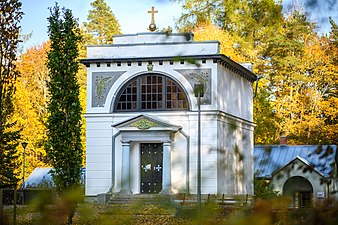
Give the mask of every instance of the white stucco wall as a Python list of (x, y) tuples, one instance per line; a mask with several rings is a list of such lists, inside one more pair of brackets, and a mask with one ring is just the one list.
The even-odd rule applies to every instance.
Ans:
[[(298, 177), (296, 176), (302, 177), (309, 181), (311, 183), (313, 190), (313, 196), (314, 204), (315, 204), (325, 200), (323, 199), (318, 199), (317, 197), (317, 193), (320, 192), (324, 192), (326, 198), (328, 195), (327, 188), (326, 184), (321, 184), (321, 179), (324, 177), (318, 173), (317, 172), (312, 170), (306, 165), (302, 162), (300, 160), (296, 159), (290, 164), (286, 166), (281, 170), (274, 174), (273, 175), (271, 182), (271, 184), (274, 189), (274, 190), (278, 192), (278, 194), (284, 194), (283, 189), (285, 182), (289, 179), (293, 177)], [(309, 169), (304, 169), (307, 168)]]
[[(216, 119), (217, 115), (216, 113), (202, 113), (201, 116), (201, 164), (202, 170), (201, 175), (202, 179), (201, 184), (201, 189), (202, 193), (207, 194), (216, 194), (217, 192), (217, 138), (215, 138), (217, 134), (217, 123)], [(191, 139), (190, 150), (190, 192), (196, 195), (197, 185), (197, 165), (198, 139), (197, 114), (191, 116), (191, 120), (190, 135)]]
[(86, 121), (86, 179), (85, 186), (86, 184), (85, 192), (86, 196), (96, 195), (99, 193), (104, 193), (108, 191), (111, 186), (112, 166), (112, 134), (111, 123), (112, 119), (111, 117), (93, 116), (87, 116)]
[(253, 94), (252, 83), (220, 65), (217, 65), (217, 77), (215, 80), (215, 107), (222, 112), (218, 119), (217, 135), (218, 139), (218, 193), (243, 194), (253, 194), (253, 134), (254, 125), (253, 124)]
[(253, 121), (253, 88), (251, 82), (236, 74), (226, 69), (225, 70), (223, 66), (219, 65), (217, 67), (217, 105), (217, 109), (224, 112), (241, 118), (249, 121)]
[(199, 55), (208, 55), (219, 54), (219, 41), (213, 41), (193, 42), (193, 36), (179, 35), (173, 35), (169, 36), (164, 33), (138, 33), (140, 34), (118, 36), (114, 37), (114, 45), (94, 46), (87, 46), (87, 57), (90, 58), (113, 59), (128, 58), (163, 57)]
[(218, 153), (217, 169), (218, 175), (218, 184), (217, 188), (219, 194), (227, 193), (228, 194), (253, 194), (253, 143), (252, 139), (253, 135), (253, 127), (245, 122), (225, 115), (219, 116), (217, 129), (218, 145), (217, 149)]

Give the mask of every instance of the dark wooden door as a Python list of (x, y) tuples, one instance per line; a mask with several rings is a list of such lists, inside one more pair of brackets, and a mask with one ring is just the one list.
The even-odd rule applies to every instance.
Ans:
[(141, 169), (141, 193), (159, 193), (162, 189), (162, 172), (163, 150), (162, 143), (141, 143)]

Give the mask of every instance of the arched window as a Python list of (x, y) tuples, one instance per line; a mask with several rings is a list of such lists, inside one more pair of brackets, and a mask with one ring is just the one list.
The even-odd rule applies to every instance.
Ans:
[(186, 110), (189, 108), (187, 98), (181, 87), (173, 80), (165, 76), (157, 74), (147, 74), (135, 78), (126, 84), (121, 90), (117, 96), (117, 100), (113, 110), (118, 111), (140, 111), (163, 110)]

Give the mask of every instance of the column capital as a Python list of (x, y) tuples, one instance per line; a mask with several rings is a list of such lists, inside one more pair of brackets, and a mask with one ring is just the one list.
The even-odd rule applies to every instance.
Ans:
[(130, 145), (130, 141), (128, 140), (129, 141), (121, 140), (122, 146), (129, 146)]
[(163, 142), (163, 146), (171, 146), (171, 141), (165, 141), (167, 142)]

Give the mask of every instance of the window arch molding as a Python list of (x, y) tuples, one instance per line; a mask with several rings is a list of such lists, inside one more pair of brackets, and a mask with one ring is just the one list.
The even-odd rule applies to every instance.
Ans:
[(113, 112), (125, 112), (148, 111), (165, 111), (190, 110), (190, 100), (186, 91), (177, 80), (172, 77), (165, 74), (157, 73), (145, 73), (143, 74), (139, 74), (126, 81), (117, 91), (111, 108)]

